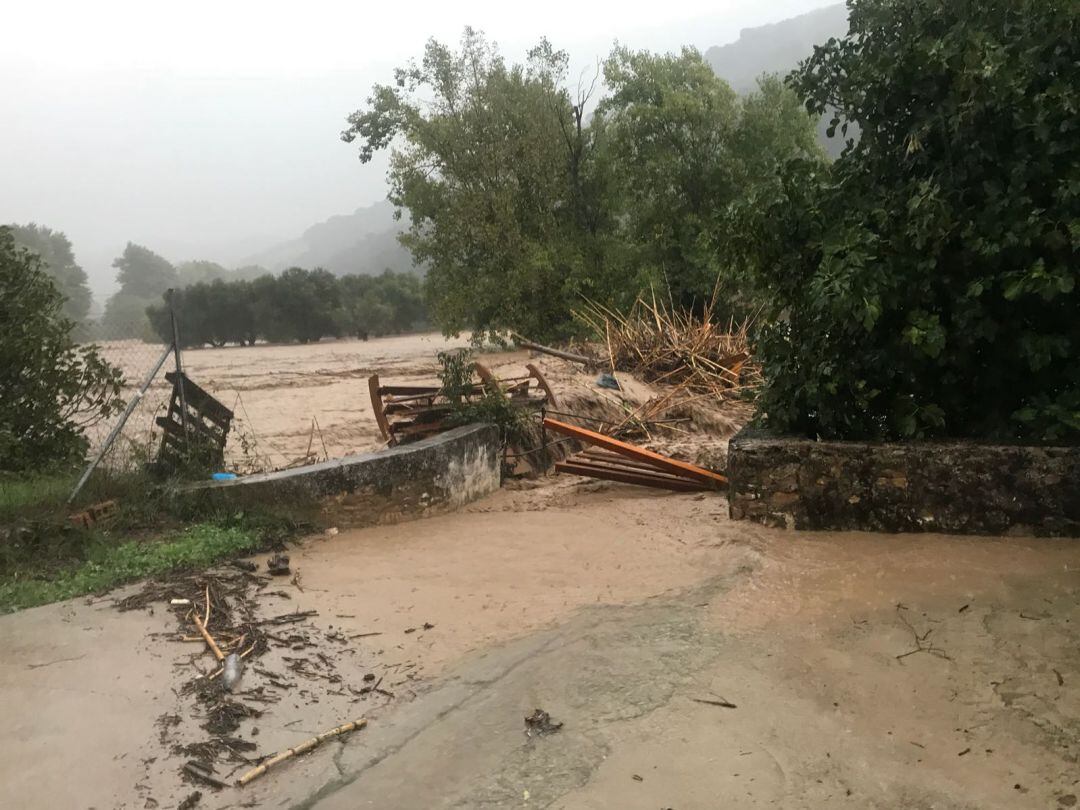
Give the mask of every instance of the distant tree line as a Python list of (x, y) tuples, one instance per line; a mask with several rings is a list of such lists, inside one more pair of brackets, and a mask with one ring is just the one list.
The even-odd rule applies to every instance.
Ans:
[[(220, 278), (175, 290), (172, 304), (177, 314), (181, 342), (185, 347), (237, 345), (250, 346), (258, 341), (310, 343), (326, 337), (367, 337), (416, 330), (427, 324), (420, 279), (413, 274), (388, 271), (378, 276), (336, 276), (322, 269), (290, 268), (277, 276), (266, 274), (252, 280), (224, 280)], [(153, 332), (164, 341), (173, 339), (169, 307), (165, 302), (147, 307), (146, 314)]]

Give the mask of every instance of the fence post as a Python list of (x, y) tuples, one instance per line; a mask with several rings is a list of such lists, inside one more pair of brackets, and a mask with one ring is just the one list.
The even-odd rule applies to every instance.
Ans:
[(178, 324), (174, 303), (174, 290), (170, 288), (166, 293), (166, 298), (169, 308), (173, 340), (173, 348), (180, 404), (180, 412), (181, 422), (185, 443), (189, 441), (188, 430), (188, 416), (186, 404), (186, 400)]

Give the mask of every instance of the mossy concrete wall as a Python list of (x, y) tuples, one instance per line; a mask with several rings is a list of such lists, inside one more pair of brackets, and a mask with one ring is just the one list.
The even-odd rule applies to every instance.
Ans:
[(356, 527), (396, 522), (451, 510), (499, 489), (501, 482), (500, 439), (497, 427), (490, 425), (468, 425), (416, 442), (372, 453), (354, 455), (289, 470), (241, 477), (231, 481), (209, 482), (188, 489), (187, 496), (215, 506), (261, 504), (279, 507), (293, 503), (300, 509), (314, 507), (324, 522), (341, 527)]
[(971, 534), (1011, 534), (1080, 537), (1080, 447), (1039, 447), (961, 443), (914, 443), (831, 442), (778, 436), (746, 428), (730, 440), (728, 465), (730, 517), (753, 520), (767, 525), (799, 529), (865, 530), (891, 532), (926, 531)]

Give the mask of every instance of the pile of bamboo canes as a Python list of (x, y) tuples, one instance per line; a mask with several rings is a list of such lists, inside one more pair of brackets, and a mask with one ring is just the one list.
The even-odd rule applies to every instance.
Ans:
[(760, 369), (753, 359), (748, 338), (749, 320), (737, 324), (730, 320), (726, 327), (713, 323), (713, 302), (709, 302), (700, 314), (680, 309), (660, 301), (653, 295), (640, 295), (625, 315), (591, 301), (575, 312), (575, 316), (592, 330), (606, 351), (613, 371), (632, 372), (647, 382), (671, 386), (686, 394), (718, 399), (730, 399), (758, 386), (761, 381)]

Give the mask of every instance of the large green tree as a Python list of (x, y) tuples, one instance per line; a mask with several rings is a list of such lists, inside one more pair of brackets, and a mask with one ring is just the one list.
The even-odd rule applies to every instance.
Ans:
[(723, 263), (717, 238), (722, 231), (726, 205), (735, 193), (738, 180), (730, 149), (737, 121), (738, 101), (734, 91), (712, 71), (695, 49), (684, 49), (680, 55), (661, 55), (617, 47), (604, 64), (604, 76), (611, 93), (599, 106), (607, 170), (612, 177), (609, 203), (614, 209), (627, 250), (624, 261), (635, 272), (634, 284), (625, 291), (631, 296), (645, 286), (670, 289), (674, 298), (687, 304), (711, 290)]
[(96, 420), (112, 415), (120, 408), (121, 372), (103, 359), (95, 346), (76, 346), (71, 337), (73, 323), (63, 316), (63, 297), (44, 270), (38, 255), (16, 245), (10, 229), (0, 226), (0, 470), (22, 472), (46, 470), (80, 460), (87, 448), (84, 430)]
[(776, 322), (762, 343), (767, 383), (761, 403), (770, 425), (830, 437), (966, 436), (1047, 442), (1080, 440), (1080, 21), (1080, 5), (1073, 0), (949, 0), (850, 0), (850, 35), (819, 48), (790, 79), (813, 113), (835, 108), (834, 129), (857, 123), (862, 134), (829, 169), (795, 162), (742, 208), (743, 246)]
[(633, 271), (633, 286), (625, 290), (631, 297), (645, 285), (667, 290), (673, 299), (685, 306), (699, 304), (718, 288), (724, 299), (743, 306), (729, 250), (730, 206), (750, 193), (751, 187), (792, 157), (819, 158), (823, 155), (815, 139), (814, 123), (795, 94), (774, 77), (761, 80), (758, 90), (741, 99), (708, 65), (697, 50), (685, 47), (680, 54), (660, 54), (616, 48), (604, 64), (604, 76), (611, 93), (600, 103), (597, 122), (605, 172), (610, 178), (605, 201), (618, 228), (621, 265)]
[(91, 305), (92, 297), (87, 282), (87, 275), (75, 260), (71, 243), (64, 233), (32, 223), (25, 225), (11, 225), (10, 229), (16, 244), (33, 252), (40, 257), (43, 268), (53, 280), (64, 299), (63, 314), (70, 319), (77, 322), (85, 320)]
[(427, 268), (427, 286), (433, 318), (447, 332), (513, 327), (531, 335), (551, 337), (570, 329), (570, 309), (581, 293), (597, 294), (605, 281), (594, 244), (596, 210), (588, 190), (589, 129), (583, 125), (585, 97), (572, 98), (563, 86), (568, 58), (544, 41), (531, 52), (526, 65), (508, 65), (480, 33), (466, 30), (459, 51), (430, 40), (422, 60), (397, 71), (393, 85), (376, 85), (365, 108), (351, 115), (343, 139), (359, 141), (361, 161), (394, 144), (389, 175), (391, 202), (408, 211), (410, 228), (403, 240), (417, 263)]
[(117, 280), (121, 288), (107, 302), (100, 326), (101, 336), (108, 339), (130, 339), (151, 340), (154, 332), (146, 313), (147, 308), (160, 302), (166, 290), (179, 286), (180, 279), (176, 269), (168, 260), (145, 247), (129, 242), (121, 255), (114, 260), (113, 265), (117, 270)]
[(117, 279), (122, 293), (146, 299), (156, 299), (168, 289), (178, 285), (179, 279), (176, 269), (169, 261), (145, 247), (129, 242), (121, 255), (114, 260), (113, 265), (117, 270)]

